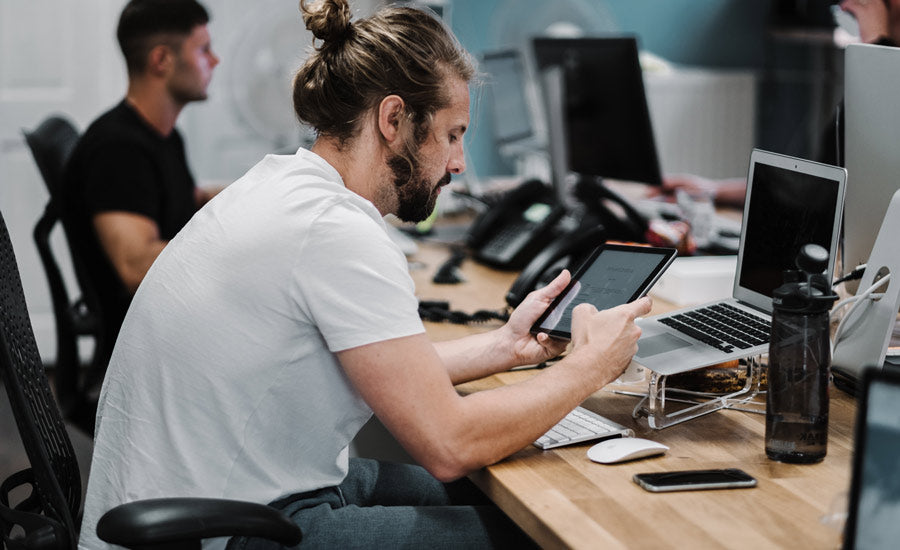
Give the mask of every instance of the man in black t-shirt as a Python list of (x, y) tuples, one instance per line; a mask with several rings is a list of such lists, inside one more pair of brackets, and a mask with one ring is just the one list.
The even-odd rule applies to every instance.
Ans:
[(79, 141), (67, 165), (63, 189), (63, 221), (75, 255), (96, 293), (109, 347), (114, 343), (132, 296), (152, 263), (167, 243), (214, 192), (197, 188), (187, 164), (183, 140), (175, 127), (177, 116), (188, 102), (206, 100), (206, 90), (218, 59), (211, 49), (207, 25), (209, 18), (205, 8), (194, 0), (130, 0), (120, 17), (116, 34), (128, 68), (128, 91), (122, 101), (91, 124)]

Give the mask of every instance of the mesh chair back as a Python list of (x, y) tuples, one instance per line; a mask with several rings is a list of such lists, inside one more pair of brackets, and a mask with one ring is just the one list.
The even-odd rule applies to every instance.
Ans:
[(44, 120), (38, 127), (31, 131), (23, 131), (26, 142), (31, 150), (43, 179), (52, 198), (57, 198), (60, 190), (65, 164), (72, 152), (79, 137), (79, 133), (73, 124), (67, 119), (59, 115), (53, 115)]
[[(70, 246), (70, 254), (81, 295), (78, 299), (72, 300), (50, 242), (51, 231), (62, 224), (62, 203), (63, 177), (65, 166), (80, 136), (75, 126), (65, 116), (51, 115), (33, 130), (22, 131), (50, 195), (43, 214), (35, 226), (33, 235), (49, 286), (54, 310), (56, 337), (55, 387), (57, 399), (65, 417), (87, 433), (92, 434), (96, 407), (94, 393), (105, 371), (110, 346), (102, 329), (97, 297), (79, 257)], [(80, 357), (78, 343), (80, 335), (94, 338), (94, 353), (86, 369)]]
[[(24, 510), (48, 519), (47, 525), (55, 526), (56, 536), (59, 548), (74, 548), (76, 531), (73, 518), (78, 517), (81, 503), (81, 481), (76, 457), (49, 385), (39, 354), (25, 300), (17, 264), (5, 222), (0, 212), (0, 369), (20, 435), (31, 466), (28, 482), (33, 485), (33, 492)], [(0, 513), (4, 537), (8, 536), (15, 514), (10, 512), (7, 491), (10, 487), (9, 480), (4, 483), (1, 507), (7, 506)], [(7, 545), (11, 548), (16, 546), (8, 540)]]

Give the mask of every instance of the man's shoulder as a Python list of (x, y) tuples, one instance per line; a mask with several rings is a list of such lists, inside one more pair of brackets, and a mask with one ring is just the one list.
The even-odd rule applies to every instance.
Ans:
[(132, 112), (123, 101), (102, 114), (88, 126), (80, 141), (85, 148), (121, 146), (125, 145), (132, 146), (150, 146), (151, 142), (145, 130)]
[(285, 206), (290, 205), (289, 209), (299, 206), (318, 213), (328, 213), (332, 215), (343, 215), (364, 213), (371, 215), (374, 208), (370, 202), (345, 187), (338, 172), (321, 158), (302, 149), (293, 155), (267, 155), (256, 165), (249, 170), (234, 186), (254, 189), (253, 193), (271, 194), (274, 199), (282, 202)]

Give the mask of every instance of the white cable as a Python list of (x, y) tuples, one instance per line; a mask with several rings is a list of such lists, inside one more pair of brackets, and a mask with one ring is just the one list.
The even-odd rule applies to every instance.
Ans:
[[(840, 309), (845, 306), (857, 302), (866, 296), (863, 295), (855, 295), (844, 299), (837, 303), (833, 308), (829, 317), (833, 320), (839, 317)], [(867, 297), (874, 301), (879, 300), (885, 293), (874, 293)]]
[(830, 317), (834, 318), (838, 317), (840, 309), (845, 306), (851, 303), (858, 301), (861, 297), (859, 295), (855, 295), (844, 299), (838, 302), (833, 308)]
[(836, 329), (831, 347), (833, 356), (835, 348), (843, 335), (842, 335), (844, 324), (858, 307), (867, 300), (876, 300), (882, 297), (883, 293), (874, 295), (874, 291), (885, 284), (891, 278), (889, 273), (881, 279), (873, 284), (862, 293), (850, 298), (841, 301), (834, 309), (832, 315), (837, 312), (838, 308), (848, 304), (853, 303), (852, 307), (843, 315)]

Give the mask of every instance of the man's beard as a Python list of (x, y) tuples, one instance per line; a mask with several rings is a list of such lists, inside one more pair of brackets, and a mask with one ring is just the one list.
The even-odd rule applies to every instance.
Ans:
[(388, 158), (387, 163), (393, 174), (398, 203), (397, 217), (406, 222), (417, 222), (425, 220), (434, 210), (438, 194), (436, 190), (440, 187), (449, 183), (451, 176), (448, 171), (438, 182), (430, 183), (421, 175), (419, 163), (411, 155), (406, 158), (393, 154)]
[(191, 102), (204, 101), (208, 99), (207, 89), (196, 86), (181, 86), (179, 83), (175, 85), (170, 85), (169, 92), (176, 102), (182, 105), (185, 105)]
[(169, 92), (176, 101), (183, 105), (197, 101), (204, 101), (208, 99), (208, 94), (207, 90), (209, 82), (204, 83), (200, 81), (200, 77), (192, 70), (188, 64), (179, 57), (176, 61), (176, 72), (182, 76), (169, 84)]

